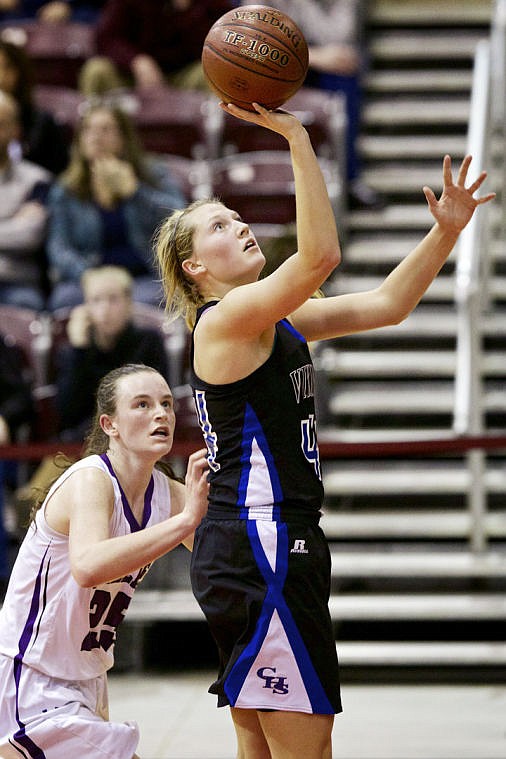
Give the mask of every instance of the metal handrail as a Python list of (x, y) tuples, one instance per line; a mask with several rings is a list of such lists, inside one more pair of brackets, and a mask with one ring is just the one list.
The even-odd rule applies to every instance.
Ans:
[[(498, 139), (499, 145), (499, 150), (497, 158), (500, 170), (500, 186), (503, 191), (506, 187), (506, 158), (504, 149), (506, 142), (506, 104), (505, 100), (506, 90), (506, 0), (496, 0), (491, 33), (492, 58), (493, 64), (491, 68), (491, 85), (494, 95), (491, 106), (491, 111), (494, 134)], [(500, 232), (502, 240), (506, 234), (506, 204), (503, 197), (500, 218)]]
[[(461, 235), (458, 245), (455, 284), (455, 298), (457, 309), (457, 344), (453, 428), (456, 435), (482, 435), (484, 426), (484, 393), (482, 373), (482, 314), (489, 304), (490, 258), (490, 232), (489, 209), (485, 206), (473, 218)], [(480, 170), (489, 165), (491, 141), (494, 135), (500, 135), (502, 168), (501, 187), (506, 188), (506, 161), (503, 156), (506, 132), (506, 110), (504, 104), (506, 76), (506, 0), (496, 0), (490, 38), (479, 43), (475, 55), (467, 150), (473, 157), (474, 163)], [(476, 552), (483, 552), (488, 544), (485, 523), (487, 500), (485, 481), (487, 455), (484, 449), (472, 449), (467, 454), (470, 483), (468, 495), (468, 506), (472, 522), (470, 539), (471, 549)], [(503, 203), (501, 228), (506, 229), (506, 210)]]
[[(483, 405), (481, 381), (481, 334), (480, 325), (484, 293), (489, 289), (486, 279), (488, 248), (486, 236), (488, 225), (487, 206), (484, 206), (471, 220), (461, 234), (458, 245), (455, 281), (455, 299), (457, 307), (457, 354), (453, 427), (456, 434), (480, 434), (483, 428)], [(491, 131), (490, 102), (490, 43), (485, 40), (477, 44), (475, 59), (467, 147), (467, 152), (473, 156), (473, 165), (481, 169), (487, 165)]]

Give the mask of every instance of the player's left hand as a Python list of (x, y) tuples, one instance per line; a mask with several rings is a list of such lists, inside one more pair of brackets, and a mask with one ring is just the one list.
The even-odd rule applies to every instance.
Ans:
[(438, 224), (447, 231), (458, 234), (469, 222), (477, 206), (485, 203), (495, 198), (496, 193), (492, 192), (482, 197), (476, 198), (472, 196), (481, 187), (487, 175), (487, 171), (482, 171), (478, 177), (467, 189), (465, 184), (472, 157), (468, 154), (462, 161), (455, 184), (453, 180), (450, 155), (445, 155), (443, 163), (443, 190), (439, 201), (430, 187), (424, 186), (423, 190), (431, 213)]

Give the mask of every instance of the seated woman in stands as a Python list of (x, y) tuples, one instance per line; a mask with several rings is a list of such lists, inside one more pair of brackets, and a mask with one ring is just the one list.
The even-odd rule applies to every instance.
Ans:
[[(0, 445), (5, 445), (16, 441), (20, 432), (29, 427), (33, 420), (34, 410), (32, 395), (32, 390), (29, 377), (25, 376), (22, 354), (18, 346), (11, 344), (0, 332)], [(2, 489), (0, 493), (0, 600), (3, 596), (9, 571), (4, 516), (2, 510), (4, 493)], [(17, 462), (0, 460), (0, 485), (1, 489), (7, 483), (9, 487), (14, 486), (17, 478)]]
[(160, 306), (162, 294), (152, 259), (151, 240), (155, 230), (168, 211), (184, 206), (185, 198), (178, 184), (162, 161), (149, 158), (143, 152), (131, 119), (118, 108), (101, 104), (90, 107), (81, 120), (74, 139), (68, 168), (55, 183), (49, 195), (50, 216), (47, 249), (52, 287), (49, 303), (50, 310), (77, 305), (82, 302), (80, 279), (83, 272), (90, 267), (109, 264), (123, 266), (134, 278), (133, 300)]
[(68, 161), (68, 145), (65, 133), (51, 113), (38, 106), (34, 98), (33, 85), (33, 69), (32, 62), (24, 48), (0, 38), (0, 90), (14, 97), (19, 107), (20, 127), (19, 140), (11, 146), (19, 156), (40, 166), (57, 175), (66, 168)]

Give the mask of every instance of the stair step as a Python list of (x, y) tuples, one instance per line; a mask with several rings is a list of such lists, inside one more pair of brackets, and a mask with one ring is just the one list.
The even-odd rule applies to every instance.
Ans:
[(364, 494), (384, 494), (401, 493), (407, 496), (411, 494), (466, 494), (470, 485), (470, 474), (463, 465), (446, 464), (443, 473), (441, 468), (427, 464), (423, 467), (412, 465), (399, 465), (374, 462), (374, 466), (353, 467), (349, 464), (328, 464), (323, 467), (323, 481), (327, 495)]
[(420, 25), (427, 25), (431, 27), (468, 24), (472, 25), (489, 23), (493, 13), (494, 0), (459, 0), (459, 2), (443, 3), (439, 0), (426, 0), (422, 3), (417, 0), (374, 0), (368, 9), (368, 23), (376, 25), (387, 25), (408, 24), (413, 27)]
[[(437, 539), (468, 540), (473, 531), (473, 521), (469, 512), (451, 510), (394, 510), (390, 511), (364, 510), (357, 512), (337, 512), (324, 508), (320, 524), (329, 540), (359, 539), (415, 539), (433, 540)], [(506, 514), (491, 511), (484, 518), (486, 534), (492, 538), (504, 539), (506, 535)], [(333, 482), (328, 478), (323, 479), (327, 495), (352, 495), (364, 492), (369, 495), (377, 492), (369, 481), (368, 489), (360, 490), (358, 479), (363, 475), (357, 474), (354, 483), (348, 483), (350, 487), (349, 491), (339, 489), (343, 482)], [(394, 490), (384, 491), (392, 493), (400, 483), (396, 480), (392, 484)], [(337, 489), (332, 490), (334, 484)]]
[(420, 166), (407, 163), (387, 164), (366, 167), (361, 175), (364, 182), (382, 193), (409, 193), (422, 195), (424, 185), (429, 185), (438, 196), (442, 189), (442, 179), (441, 162), (439, 159), (431, 166), (426, 163)]
[[(393, 338), (400, 336), (415, 336), (432, 337), (436, 336), (444, 338), (452, 337), (456, 334), (457, 326), (457, 311), (454, 303), (447, 306), (435, 305), (428, 306), (422, 303), (403, 321), (399, 324), (376, 329), (353, 336), (354, 340), (362, 340), (369, 342), (371, 337), (381, 340), (386, 337)], [(503, 309), (497, 309), (482, 316), (481, 331), (484, 336), (500, 336), (506, 334), (506, 315)], [(448, 282), (447, 286), (450, 293), (450, 283), (453, 289), (454, 277), (447, 277)], [(356, 277), (357, 286), (363, 278)], [(375, 287), (372, 277), (369, 286)], [(339, 338), (336, 342), (336, 348), (340, 345)], [(353, 288), (345, 290), (351, 292)]]
[[(332, 357), (328, 356), (324, 364), (330, 377), (341, 379), (348, 377), (361, 378), (372, 377), (376, 379), (394, 377), (427, 377), (431, 378), (440, 377), (454, 377), (456, 362), (455, 353), (448, 351), (387, 351), (383, 350), (373, 351), (352, 351), (348, 350), (342, 353), (336, 350)], [(502, 356), (502, 364), (501, 368), (504, 372), (504, 356)], [(429, 405), (425, 398), (425, 407)]]
[(503, 594), (452, 593), (388, 594), (365, 594), (331, 595), (329, 606), (332, 619), (337, 621), (352, 620), (405, 620), (409, 619), (420, 620), (497, 620), (504, 619), (506, 615), (506, 599)]
[(339, 390), (332, 393), (329, 402), (329, 411), (335, 415), (348, 414), (397, 414), (402, 413), (417, 414), (440, 413), (447, 414), (452, 412), (454, 400), (454, 386), (452, 381), (435, 381), (400, 383), (396, 382), (384, 383), (363, 382), (359, 384), (345, 381), (339, 384)]
[(426, 71), (417, 69), (409, 70), (374, 71), (368, 74), (364, 83), (364, 88), (369, 95), (383, 93), (420, 92), (432, 94), (437, 92), (456, 93), (465, 92), (468, 96), (472, 85), (472, 73), (469, 69), (455, 70)]
[(430, 135), (429, 137), (404, 135), (400, 136), (392, 135), (385, 136), (381, 135), (362, 135), (359, 139), (358, 143), (361, 154), (366, 161), (382, 161), (394, 159), (401, 161), (417, 159), (441, 159), (447, 152), (456, 160), (460, 160), (465, 155), (467, 147), (467, 135), (461, 135)]
[[(384, 281), (384, 276), (356, 275), (338, 273), (331, 282), (326, 285), (326, 295), (340, 295), (348, 293), (359, 292), (375, 289)], [(424, 296), (424, 300), (443, 301), (453, 301), (454, 297), (455, 280), (453, 276), (440, 274), (434, 281)], [(445, 324), (438, 323), (439, 317), (435, 316), (433, 320), (434, 328), (430, 330), (432, 334), (440, 334), (439, 327), (450, 334), (454, 334), (454, 326), (450, 331)], [(502, 294), (506, 295), (506, 278), (504, 278), (502, 285), (494, 280), (494, 295)], [(410, 316), (399, 325), (395, 325), (398, 329), (402, 324), (407, 330), (406, 324)], [(453, 314), (447, 314), (449, 319), (454, 322)], [(419, 310), (420, 306), (413, 312), (414, 314)]]
[[(360, 214), (350, 214), (350, 225), (354, 231), (352, 236), (343, 247), (343, 265), (382, 263), (394, 264), (404, 259), (409, 252), (420, 242), (427, 228), (428, 217), (426, 212), (426, 208), (417, 206), (397, 206), (388, 213), (382, 212), (364, 212)], [(414, 213), (416, 208), (416, 214), (424, 219), (423, 225), (420, 217), (420, 231), (412, 232), (409, 223), (410, 209)], [(405, 222), (405, 226), (398, 235), (393, 233), (385, 220), (385, 216), (393, 222), (394, 218), (398, 227), (401, 220)], [(374, 228), (378, 229), (376, 233), (368, 231)], [(335, 276), (339, 277), (339, 269)]]
[(372, 127), (393, 128), (422, 126), (434, 129), (438, 126), (465, 128), (468, 124), (470, 112), (470, 105), (469, 98), (445, 98), (438, 96), (429, 99), (425, 96), (416, 97), (400, 96), (388, 96), (390, 97), (370, 99), (365, 103), (363, 110), (363, 122), (366, 130)]
[(368, 551), (351, 551), (331, 546), (332, 566), (332, 574), (333, 578), (356, 577), (422, 577), (446, 578), (465, 577), (506, 577), (506, 554), (495, 552), (483, 554), (473, 554), (467, 551), (446, 550), (442, 551), (413, 550), (391, 551), (386, 550)]
[[(402, 376), (407, 377), (454, 377), (456, 364), (455, 351), (415, 351), (401, 350), (397, 351), (377, 350), (354, 351), (348, 350), (342, 352), (337, 349), (327, 349), (321, 357), (321, 367), (326, 370), (328, 376), (335, 379), (348, 378), (385, 378)], [(506, 356), (503, 355), (501, 369), (504, 370), (504, 363)]]
[[(414, 462), (390, 461), (382, 462), (375, 459), (374, 466), (369, 462), (362, 463), (346, 462), (335, 463), (328, 461), (323, 462), (323, 479), (326, 495), (361, 495), (366, 494), (383, 495), (397, 493), (408, 494), (468, 494), (471, 484), (471, 474), (464, 462), (436, 460), (431, 462)], [(506, 486), (506, 471), (502, 465), (489, 463), (484, 478), (484, 485), (488, 493), (503, 493)]]
[(191, 590), (182, 589), (172, 590), (145, 590), (141, 589), (134, 595), (130, 604), (126, 621), (130, 623), (139, 623), (168, 620), (179, 621), (203, 621), (205, 618)]
[[(396, 620), (419, 619), (454, 620), (458, 619), (491, 620), (504, 618), (506, 610), (506, 599), (500, 594), (441, 594), (374, 594), (332, 595), (329, 602), (331, 616), (334, 621), (355, 620)], [(128, 623), (139, 623), (169, 620), (204, 620), (204, 616), (193, 595), (192, 590), (165, 590), (159, 591), (139, 590), (134, 596), (130, 605), (127, 619)]]
[[(364, 381), (359, 384), (344, 381), (339, 384), (339, 390), (331, 394), (329, 401), (329, 411), (335, 415), (348, 414), (364, 415), (369, 414), (449, 414), (453, 413), (454, 397), (454, 381), (434, 380), (433, 381), (401, 383), (393, 381), (376, 383)], [(506, 400), (504, 389), (489, 383), (484, 392), (483, 407), (486, 412), (504, 413), (506, 409)]]
[[(370, 211), (356, 212), (348, 214), (348, 226), (353, 233), (343, 248), (343, 264), (398, 263), (420, 242), (432, 225), (431, 216), (426, 205), (415, 205), (397, 204), (380, 211)], [(490, 241), (489, 253), (491, 262), (506, 261), (506, 242), (500, 239)], [(448, 261), (455, 261), (458, 244), (449, 256)]]
[(353, 429), (339, 429), (335, 427), (327, 427), (320, 425), (318, 431), (318, 439), (320, 443), (374, 443), (412, 441), (418, 442), (423, 441), (445, 440), (452, 441), (456, 435), (447, 427), (438, 427), (418, 429), (413, 427), (407, 428), (372, 429), (364, 427)]
[[(347, 229), (354, 232), (373, 230), (377, 233), (386, 232), (391, 233), (395, 230), (413, 232), (418, 230), (418, 235), (410, 234), (409, 239), (413, 240), (415, 245), (420, 241), (425, 233), (432, 227), (433, 219), (425, 202), (424, 203), (387, 205), (384, 209), (373, 211), (358, 211), (347, 213)], [(369, 242), (369, 255), (372, 255), (374, 248), (378, 246), (378, 237), (376, 236), (368, 239), (377, 241), (375, 246)], [(351, 244), (355, 244), (355, 236), (346, 247), (348, 251)], [(403, 256), (409, 252), (412, 246), (404, 249)], [(379, 240), (383, 242), (380, 235)]]
[(336, 646), (341, 666), (467, 666), (494, 666), (506, 664), (506, 644), (494, 642), (472, 642), (468, 643), (456, 642), (392, 642), (360, 641), (354, 642), (338, 641)]
[[(339, 379), (349, 377), (361, 378), (370, 377), (378, 378), (402, 376), (407, 377), (454, 377), (456, 369), (456, 351), (438, 350), (400, 350), (396, 351), (380, 350), (372, 351), (368, 349), (361, 351), (347, 350), (343, 352), (337, 347), (325, 349), (320, 356), (320, 367), (324, 369), (330, 377)], [(490, 351), (484, 354), (482, 360), (482, 376), (488, 377), (497, 376), (504, 376), (506, 369), (506, 352)]]
[(478, 42), (487, 37), (487, 30), (468, 29), (464, 31), (452, 29), (448, 31), (435, 29), (428, 31), (411, 30), (377, 31), (371, 38), (368, 45), (369, 54), (375, 62), (384, 61), (394, 62), (442, 60), (459, 61), (472, 61)]
[[(413, 313), (398, 325), (381, 329), (395, 330), (396, 334), (402, 329), (409, 332), (414, 321), (411, 317), (418, 313), (428, 300), (433, 301), (454, 301), (455, 295), (455, 279), (453, 275), (439, 274), (423, 296), (422, 302)], [(332, 281), (326, 285), (326, 295), (338, 295), (355, 292), (362, 292), (377, 288), (384, 280), (384, 276), (379, 276), (339, 273), (334, 276)], [(444, 314), (444, 321), (449, 320), (448, 324), (439, 322), (440, 316), (437, 310), (440, 306), (434, 305), (433, 307), (436, 311), (432, 318), (430, 312), (427, 316), (427, 325), (413, 326), (413, 332), (423, 332), (425, 328), (428, 334), (455, 334), (456, 305), (450, 305), (451, 313)], [(484, 315), (482, 323), (482, 329), (491, 334), (500, 334), (506, 331), (506, 317), (501, 314), (501, 320), (494, 319), (494, 313)], [(506, 276), (495, 275), (490, 282), (489, 287), (490, 297), (495, 300), (506, 300)], [(493, 321), (494, 327), (489, 327)], [(368, 332), (368, 336), (372, 333)]]

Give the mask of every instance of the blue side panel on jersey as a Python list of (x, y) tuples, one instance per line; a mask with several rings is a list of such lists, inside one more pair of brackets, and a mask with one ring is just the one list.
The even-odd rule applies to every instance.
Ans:
[(237, 504), (241, 507), (245, 506), (251, 468), (252, 446), (255, 439), (265, 459), (269, 473), (270, 481), (274, 498), (274, 502), (280, 502), (283, 498), (282, 490), (278, 474), (275, 465), (273, 457), (262, 427), (255, 412), (250, 404), (246, 404), (244, 418), (242, 441), (242, 470), (239, 482)]

